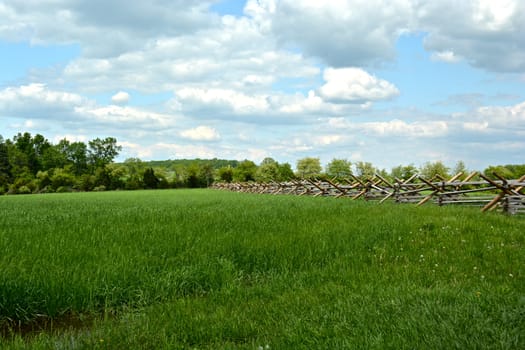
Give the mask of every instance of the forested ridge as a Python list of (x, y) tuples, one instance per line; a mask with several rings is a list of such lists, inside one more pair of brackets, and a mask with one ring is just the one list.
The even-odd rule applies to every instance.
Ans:
[[(4, 139), (0, 134), (0, 194), (19, 194), (82, 191), (122, 190), (207, 187), (215, 181), (235, 182), (254, 181), (264, 182), (273, 181), (286, 181), (294, 178), (317, 177), (343, 178), (352, 174), (359, 177), (365, 178), (377, 173), (389, 179), (408, 178), (417, 172), (429, 178), (437, 174), (446, 177), (461, 171), (466, 175), (469, 171), (463, 162), (459, 161), (452, 169), (439, 162), (428, 162), (418, 168), (412, 164), (397, 166), (388, 171), (374, 167), (371, 163), (361, 161), (353, 163), (345, 159), (334, 159), (323, 168), (318, 158), (308, 157), (298, 160), (294, 171), (289, 163), (281, 163), (271, 158), (266, 158), (258, 165), (250, 160), (200, 159), (186, 159), (146, 161), (136, 158), (129, 158), (120, 164), (114, 161), (122, 150), (114, 137), (97, 138), (88, 142), (61, 140), (54, 144), (40, 134), (32, 135), (27, 132), (19, 133), (11, 139)], [(525, 174), (525, 165), (502, 165), (490, 166), (484, 170), (485, 175), (493, 177), (494, 172), (509, 179), (519, 177)]]

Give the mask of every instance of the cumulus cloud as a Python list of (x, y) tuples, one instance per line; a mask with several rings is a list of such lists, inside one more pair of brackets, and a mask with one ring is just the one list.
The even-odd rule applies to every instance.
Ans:
[(479, 0), (462, 1), (444, 0), (442, 1), (426, 1), (417, 3), (417, 29), (428, 33), (424, 43), (427, 50), (435, 53), (434, 58), (450, 59), (462, 57), (470, 64), (490, 71), (507, 72), (525, 72), (525, 42), (522, 37), (525, 30), (525, 2), (518, 0), (503, 0), (499, 1)]
[(250, 96), (233, 90), (225, 89), (213, 89), (191, 88), (184, 88), (176, 91), (176, 95), (179, 100), (187, 104), (205, 105), (209, 107), (214, 107), (218, 109), (225, 108), (229, 109), (237, 113), (245, 114), (254, 113), (259, 113), (267, 110), (269, 106), (265, 96)]
[(435, 61), (441, 61), (450, 63), (454, 63), (458, 62), (462, 59), (456, 55), (453, 51), (447, 50), (446, 51), (438, 52), (433, 52), (431, 56), (431, 59)]
[(216, 141), (220, 139), (220, 136), (216, 129), (206, 126), (198, 126), (198, 127), (182, 131), (180, 134), (183, 138), (189, 139), (195, 141)]
[(412, 21), (412, 1), (408, 0), (383, 1), (379, 0), (310, 1), (281, 0), (276, 2), (276, 8), (271, 14), (273, 31), (283, 45), (291, 44), (299, 46), (308, 54), (322, 59), (327, 65), (335, 67), (358, 66), (363, 66), (383, 60), (391, 60), (395, 58), (395, 43), (398, 37), (409, 29)]
[(15, 87), (10, 87), (0, 90), (0, 113), (7, 116), (19, 116), (37, 118), (61, 119), (74, 112), (76, 108), (91, 104), (87, 99), (79, 95), (62, 91), (57, 91), (47, 88), (45, 84), (34, 83)]
[(410, 123), (396, 119), (388, 122), (373, 122), (360, 124), (357, 128), (362, 130), (365, 132), (379, 136), (409, 137), (424, 138), (445, 136), (449, 130), (449, 126), (447, 122), (443, 121), (414, 122)]
[(331, 118), (327, 121), (329, 125), (337, 129), (353, 131), (375, 136), (384, 137), (399, 137), (422, 138), (429, 138), (445, 136), (449, 131), (450, 127), (450, 123), (445, 120), (437, 121), (419, 121), (409, 122), (397, 119), (383, 122), (370, 122), (358, 123), (349, 121), (344, 118), (338, 117), (340, 118)]
[(399, 91), (394, 85), (387, 81), (378, 78), (369, 74), (361, 68), (343, 68), (337, 69), (329, 68), (324, 71), (323, 77), (326, 82), (319, 90), (322, 97), (328, 101), (339, 103), (361, 103), (369, 101), (388, 99), (399, 95)]
[(114, 128), (125, 129), (136, 129), (155, 130), (172, 128), (176, 126), (179, 119), (178, 117), (170, 114), (163, 114), (132, 107), (126, 107), (111, 105), (111, 106), (80, 108), (76, 110), (77, 113), (82, 115), (92, 121), (96, 121), (100, 125), (110, 125)]
[(28, 40), (38, 43), (68, 44), (73, 43), (82, 43), (84, 54), (91, 57), (102, 57), (117, 56), (138, 45), (143, 45), (155, 37), (176, 35), (210, 27), (220, 20), (209, 12), (208, 8), (212, 1), (189, 0), (160, 0), (153, 2), (131, 4), (123, 0), (102, 1), (98, 0), (88, 0), (75, 1), (61, 0), (41, 2), (33, 2), (29, 4), (15, 0), (3, 0), (0, 9), (0, 13), (6, 14), (0, 27), (0, 38), (13, 39), (11, 35), (16, 34), (16, 38)]
[(130, 99), (130, 95), (126, 92), (123, 91), (119, 91), (119, 92), (114, 95), (113, 95), (111, 99), (113, 103), (119, 105), (123, 105), (128, 103)]

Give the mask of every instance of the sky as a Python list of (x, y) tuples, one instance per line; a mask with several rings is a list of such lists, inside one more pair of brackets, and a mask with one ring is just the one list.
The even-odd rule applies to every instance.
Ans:
[(441, 161), (451, 168), (460, 160), (471, 170), (482, 170), (490, 165), (525, 163), (525, 0), (331, 0), (161, 0), (143, 1), (105, 0), (0, 0), (0, 134), (5, 140), (21, 132), (40, 133), (56, 144), (62, 139), (86, 142), (95, 138), (115, 137), (122, 148), (118, 161), (133, 157), (148, 160), (195, 158), (248, 159), (260, 163), (266, 156), (293, 166), (303, 157), (319, 157), (323, 166), (335, 158), (369, 162), (386, 171), (396, 166)]

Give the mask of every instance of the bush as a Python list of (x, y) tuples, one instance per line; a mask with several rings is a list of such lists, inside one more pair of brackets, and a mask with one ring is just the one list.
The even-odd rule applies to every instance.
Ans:
[(18, 194), (31, 194), (32, 192), (32, 191), (28, 186), (24, 185), (20, 187), (19, 187), (17, 191), (15, 192)]
[(61, 186), (56, 189), (56, 193), (61, 193), (72, 192), (72, 188), (68, 186)]

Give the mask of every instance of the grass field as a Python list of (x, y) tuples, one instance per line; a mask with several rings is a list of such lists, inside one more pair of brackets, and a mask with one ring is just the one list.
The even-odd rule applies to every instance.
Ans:
[(310, 349), (525, 349), (525, 218), (488, 213), (480, 214), (479, 209), (368, 203), (344, 199), (258, 195), (202, 190), (152, 191), (0, 196), (0, 345), (1, 349)]

